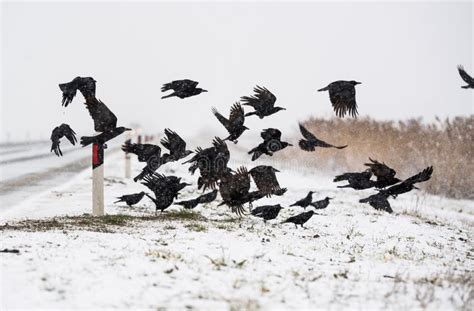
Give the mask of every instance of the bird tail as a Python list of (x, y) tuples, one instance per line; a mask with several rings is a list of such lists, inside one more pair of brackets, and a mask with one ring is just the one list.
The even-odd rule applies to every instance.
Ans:
[(116, 204), (114, 203), (122, 202), (122, 199), (120, 199), (118, 200), (112, 203)]
[(172, 89), (172, 83), (166, 83), (165, 85), (164, 83), (161, 89), (162, 92), (164, 92), (168, 90)]
[(315, 150), (314, 145), (309, 142), (309, 141), (302, 139), (299, 141), (299, 145), (302, 150), (307, 151), (313, 151)]
[(471, 87), (468, 85), (465, 86), (461, 86), (461, 88), (467, 89)]
[(333, 179), (333, 182), (337, 182), (341, 181), (346, 180), (346, 176), (343, 174), (341, 175), (334, 176), (336, 177)]
[(174, 92), (170, 94), (165, 96), (162, 96), (161, 99), (163, 99), (175, 96), (175, 93)]
[(288, 206), (292, 207), (293, 206), (297, 206), (297, 204), (295, 203)]
[(348, 185), (345, 185), (341, 186), (337, 186), (337, 188), (349, 188), (352, 186)]
[(325, 88), (318, 89), (319, 92), (324, 91), (330, 90), (329, 89), (328, 87), (323, 87)]
[(80, 142), (82, 146), (83, 147), (84, 147), (93, 143), (96, 141), (96, 137), (92, 136), (82, 136)]

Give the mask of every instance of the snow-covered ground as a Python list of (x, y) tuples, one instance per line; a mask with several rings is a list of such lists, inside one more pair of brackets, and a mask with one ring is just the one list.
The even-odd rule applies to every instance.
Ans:
[[(359, 199), (373, 192), (337, 189), (330, 175), (307, 168), (290, 168), (288, 163), (270, 162), (282, 171), (277, 175), (281, 186), (289, 189), (285, 195), (255, 202), (254, 206), (280, 203), (285, 207), (277, 219), (266, 224), (251, 216), (237, 218), (226, 206), (217, 207), (218, 201), (196, 208), (192, 213), (182, 213), (180, 206), (172, 206), (162, 214), (155, 215), (151, 202), (146, 198), (133, 209), (113, 204), (116, 196), (147, 190), (141, 185), (123, 178), (124, 172), (123, 153), (109, 153), (106, 158), (105, 177), (105, 193), (106, 211), (109, 215), (130, 215), (97, 219), (81, 216), (91, 211), (91, 174), (89, 168), (67, 182), (29, 198), (7, 209), (0, 209), (0, 222), (3, 226), (0, 230), (0, 249), (19, 249), (19, 254), (0, 253), (1, 284), (0, 309), (31, 308), (55, 309), (78, 308), (118, 308), (231, 310), (242, 309), (423, 309), (473, 309), (474, 279), (474, 246), (472, 241), (474, 221), (474, 202), (459, 201), (413, 192), (391, 201), (395, 213), (391, 215), (358, 203)], [(316, 190), (315, 199), (331, 196), (337, 197), (328, 207), (310, 220), (304, 230), (282, 222), (286, 217), (301, 212), (301, 208), (287, 206), (306, 195), (309, 190)], [(196, 184), (196, 176), (188, 175), (187, 166), (172, 163), (160, 168), (160, 172), (182, 176), (185, 181)], [(249, 163), (246, 156), (234, 150), (231, 164), (234, 168), (242, 163), (251, 168), (256, 163)], [(180, 200), (198, 196), (193, 186), (183, 189)], [(133, 160), (133, 170), (136, 175), (142, 165)]]

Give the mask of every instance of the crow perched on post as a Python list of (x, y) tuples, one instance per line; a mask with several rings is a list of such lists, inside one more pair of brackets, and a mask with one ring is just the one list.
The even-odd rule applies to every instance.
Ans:
[(317, 91), (329, 91), (330, 100), (332, 104), (334, 110), (337, 116), (342, 118), (347, 113), (354, 117), (358, 115), (356, 99), (355, 98), (356, 93), (355, 89), (355, 85), (360, 84), (362, 82), (352, 81), (344, 81), (340, 80), (331, 83), (327, 86)]
[(186, 149), (186, 142), (175, 132), (169, 129), (165, 129), (165, 133), (166, 137), (160, 140), (161, 143), (165, 148), (169, 150), (169, 154), (167, 153), (163, 154), (163, 162), (165, 163), (175, 161), (177, 161), (186, 157), (193, 152)]
[(374, 185), (375, 187), (379, 189), (387, 187), (397, 183), (401, 181), (401, 180), (395, 177), (396, 171), (388, 166), (384, 163), (381, 163), (376, 160), (369, 158), (372, 163), (365, 163), (364, 165), (369, 167), (374, 176), (378, 177)]
[(270, 92), (269, 90), (264, 87), (257, 86), (254, 88), (255, 96), (244, 96), (240, 98), (244, 105), (251, 106), (256, 110), (245, 114), (245, 116), (257, 115), (261, 119), (267, 116), (269, 116), (281, 110), (286, 110), (285, 108), (279, 107), (274, 106), (276, 99), (275, 95)]
[(176, 202), (175, 203), (176, 205), (180, 205), (182, 206), (186, 209), (192, 209), (196, 207), (198, 205), (202, 203), (209, 203), (215, 200), (217, 196), (218, 190), (214, 190), (208, 193), (201, 195), (198, 197), (194, 199), (184, 201)]
[(120, 200), (118, 200), (113, 203), (124, 202), (130, 207), (136, 204), (141, 201), (145, 194), (145, 193), (143, 190), (142, 192), (133, 194), (125, 195), (116, 198)]
[(118, 136), (124, 132), (126, 131), (130, 131), (132, 129), (128, 128), (122, 127), (119, 127), (112, 129), (95, 136), (82, 136), (80, 142), (83, 147), (84, 147), (90, 144), (98, 144), (103, 145), (108, 141)]
[(306, 197), (302, 199), (301, 199), (294, 203), (290, 205), (290, 207), (295, 206), (299, 206), (304, 208), (304, 209), (310, 205), (312, 201), (312, 196), (314, 192), (315, 191), (309, 191)]
[(462, 86), (460, 87), (466, 89), (470, 88), (474, 89), (474, 78), (471, 77), (464, 69), (462, 65), (458, 65), (458, 71), (461, 77), (467, 84), (468, 85)]
[(160, 210), (162, 211), (169, 207), (172, 204), (174, 199), (178, 197), (179, 191), (190, 184), (181, 182), (181, 178), (174, 176), (167, 176), (159, 174), (154, 173), (150, 175), (145, 177), (142, 184), (149, 188), (155, 194), (155, 198), (151, 197), (150, 195), (146, 194), (155, 204), (156, 208), (156, 211)]
[(278, 215), (282, 208), (283, 207), (279, 204), (275, 205), (266, 205), (257, 207), (251, 210), (251, 214), (254, 216), (262, 218), (264, 221), (264, 223), (269, 220), (275, 219)]
[(217, 183), (223, 175), (230, 170), (227, 166), (230, 158), (230, 154), (225, 142), (216, 136), (213, 142), (213, 147), (203, 149), (200, 147), (196, 148), (195, 155), (183, 164), (191, 163), (189, 171), (192, 175), (198, 168), (200, 172), (200, 176), (198, 180), (198, 189), (203, 188), (203, 191), (208, 188), (215, 189)]
[(312, 202), (309, 204), (312, 206), (316, 209), (324, 209), (328, 206), (330, 202), (333, 198), (327, 197), (326, 198), (318, 201)]
[(223, 126), (225, 127), (229, 134), (229, 136), (223, 140), (228, 140), (238, 143), (237, 139), (241, 136), (244, 131), (249, 129), (244, 125), (245, 118), (243, 109), (240, 103), (236, 103), (231, 107), (229, 119), (226, 118), (219, 113), (216, 108), (212, 108), (212, 112)]
[(335, 146), (318, 139), (317, 137), (310, 132), (300, 123), (299, 125), (300, 131), (302, 135), (305, 139), (300, 139), (299, 144), (300, 148), (305, 151), (314, 151), (315, 147), (332, 148), (342, 149), (347, 147), (349, 145), (339, 146)]
[(264, 141), (254, 148), (247, 153), (252, 155), (252, 161), (258, 159), (262, 154), (266, 154), (272, 156), (276, 152), (285, 148), (288, 146), (293, 146), (290, 143), (281, 141), (281, 132), (277, 129), (273, 128), (269, 128), (262, 131), (260, 136), (262, 137)]
[(419, 189), (413, 184), (426, 181), (430, 179), (432, 175), (433, 171), (433, 167), (429, 166), (421, 172), (415, 175), (414, 175), (398, 184), (392, 186), (386, 189), (380, 191), (376, 194), (370, 196), (359, 201), (361, 203), (369, 203), (373, 207), (378, 210), (383, 210), (392, 213), (393, 211), (388, 200), (389, 196), (395, 198), (399, 195), (410, 191), (414, 189)]
[(75, 135), (76, 133), (72, 130), (68, 124), (63, 123), (59, 126), (55, 127), (53, 130), (50, 138), (52, 142), (51, 151), (51, 152), (55, 151), (53, 152), (58, 156), (63, 156), (62, 152), (60, 148), (60, 140), (62, 137), (66, 137), (73, 146), (77, 141), (77, 139)]
[(342, 180), (347, 180), (348, 184), (343, 186), (338, 186), (338, 188), (352, 188), (356, 190), (361, 190), (370, 188), (374, 187), (375, 183), (374, 181), (370, 180), (372, 173), (370, 169), (368, 169), (362, 172), (346, 173), (339, 175), (334, 178), (333, 182), (344, 181)]
[(175, 96), (182, 99), (193, 96), (197, 95), (203, 92), (207, 92), (209, 91), (199, 88), (197, 88), (198, 82), (188, 79), (182, 80), (177, 80), (170, 82), (172, 83), (167, 83), (162, 86), (161, 91), (164, 92), (170, 90), (174, 92), (161, 98), (163, 99)]
[(282, 223), (291, 223), (295, 224), (296, 229), (297, 227), (297, 225), (301, 225), (302, 228), (304, 228), (304, 223), (305, 223), (313, 216), (314, 212), (313, 210), (309, 210), (311, 211), (304, 212), (295, 216), (290, 217)]
[(263, 193), (267, 196), (273, 195), (279, 192), (281, 189), (275, 174), (275, 173), (280, 171), (270, 166), (259, 165), (253, 168), (249, 172), (257, 187), (259, 191)]

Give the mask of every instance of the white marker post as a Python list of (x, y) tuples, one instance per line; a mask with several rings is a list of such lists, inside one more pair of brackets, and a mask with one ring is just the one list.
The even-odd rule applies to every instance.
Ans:
[[(130, 179), (131, 177), (131, 158), (130, 154), (126, 152), (125, 155), (125, 177), (126, 179)], [(127, 131), (125, 144), (131, 143), (131, 134), (128, 132)]]
[(92, 153), (92, 166), (93, 170), (92, 177), (92, 206), (93, 204), (92, 212), (93, 216), (104, 216), (104, 146), (97, 144), (93, 144)]

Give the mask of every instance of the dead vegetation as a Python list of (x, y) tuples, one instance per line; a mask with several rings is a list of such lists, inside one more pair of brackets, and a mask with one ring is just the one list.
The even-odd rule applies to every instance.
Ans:
[(341, 150), (326, 149), (320, 148), (314, 152), (302, 152), (294, 148), (286, 148), (281, 154), (284, 160), (300, 166), (323, 168), (338, 172), (349, 171), (361, 171), (365, 169), (363, 164), (367, 162), (369, 157), (384, 162), (393, 167), (401, 178), (406, 178), (430, 165), (434, 165), (434, 173), (431, 181), (420, 186), (429, 193), (443, 195), (454, 198), (474, 199), (474, 163), (474, 116), (434, 121), (428, 124), (419, 119), (398, 122), (390, 121), (376, 121), (368, 118), (352, 119), (332, 119), (328, 120), (312, 118), (304, 122), (305, 126), (319, 138), (335, 144), (349, 144), (348, 148)]

